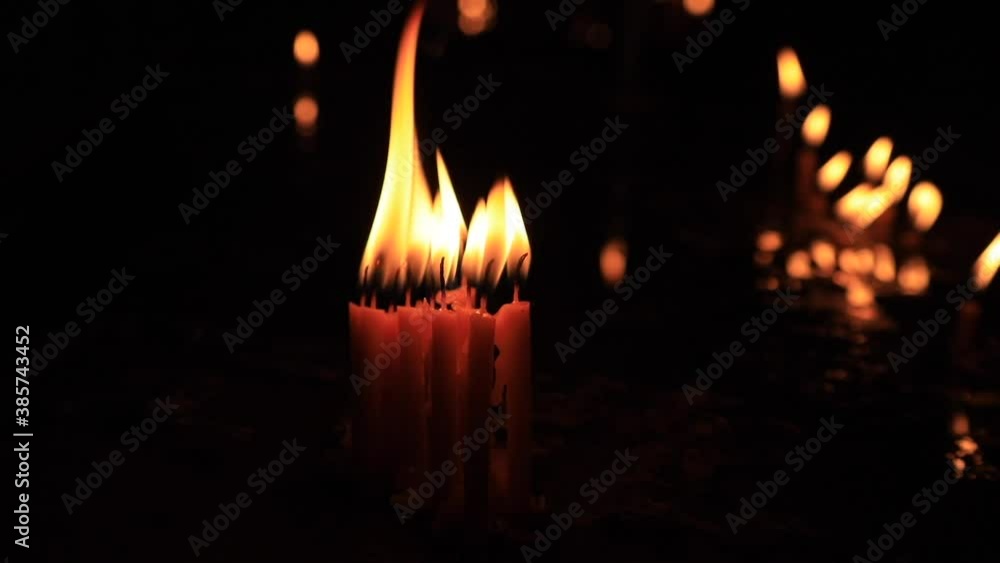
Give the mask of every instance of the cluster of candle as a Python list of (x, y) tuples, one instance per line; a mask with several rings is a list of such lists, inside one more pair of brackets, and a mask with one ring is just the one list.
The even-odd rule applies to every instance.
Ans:
[[(418, 154), (414, 113), (416, 54), (423, 3), (417, 2), (403, 30), (395, 73), (388, 161), (382, 191), (359, 272), (364, 297), (349, 307), (354, 388), (362, 399), (351, 437), (363, 470), (388, 482), (398, 491), (416, 489), (430, 474), (447, 475), (427, 504), (442, 513), (462, 514), (468, 526), (485, 530), (490, 515), (526, 513), (531, 492), (532, 408), (530, 303), (519, 299), (517, 284), (527, 276), (531, 256), (525, 225), (509, 179), (497, 181), (485, 201), (480, 199), (467, 228), (441, 152), (436, 155), (438, 190), (433, 198)], [(492, 314), (485, 307), (484, 295), (496, 287), (505, 274), (515, 285), (513, 301)], [(380, 292), (398, 296), (406, 292), (402, 303), (379, 308), (376, 295)]]
[[(923, 256), (923, 235), (935, 225), (943, 206), (943, 195), (936, 185), (928, 181), (913, 183), (914, 161), (906, 155), (893, 155), (894, 145), (889, 137), (877, 138), (859, 161), (847, 149), (836, 152), (820, 167), (818, 154), (826, 139), (832, 116), (829, 106), (820, 103), (809, 112), (802, 125), (802, 145), (797, 154), (796, 194), (797, 206), (788, 241), (780, 231), (768, 229), (758, 234), (756, 262), (770, 266), (779, 250), (786, 248), (784, 273), (793, 280), (828, 278), (845, 289), (848, 306), (855, 312), (870, 312), (877, 295), (891, 294), (918, 295), (925, 293), (930, 285), (932, 270)], [(806, 81), (796, 54), (786, 47), (778, 55), (779, 86), (784, 107), (790, 107), (806, 90)], [(984, 278), (979, 287), (984, 288), (996, 271), (996, 262), (992, 262), (992, 271), (987, 280), (984, 271), (990, 269), (989, 255), (1000, 252), (999, 235), (974, 265), (974, 276)], [(907, 219), (901, 222), (898, 211), (906, 201)]]

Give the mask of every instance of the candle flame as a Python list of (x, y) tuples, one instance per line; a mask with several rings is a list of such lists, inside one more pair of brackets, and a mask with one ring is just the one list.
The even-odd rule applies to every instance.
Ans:
[(848, 151), (844, 150), (839, 152), (829, 159), (819, 170), (817, 174), (817, 182), (820, 189), (825, 192), (829, 192), (835, 190), (841, 183), (849, 170), (852, 160), (852, 156)]
[(985, 289), (992, 281), (1000, 267), (1000, 234), (998, 234), (991, 243), (978, 258), (973, 267), (973, 276), (978, 286), (979, 290)]
[(894, 198), (894, 202), (902, 201), (909, 186), (912, 170), (912, 160), (908, 157), (904, 156), (900, 156), (892, 160), (885, 173), (884, 180), (884, 186), (889, 189)]
[(915, 229), (922, 232), (926, 232), (934, 225), (942, 210), (943, 204), (943, 198), (941, 192), (933, 183), (925, 181), (917, 184), (912, 190), (908, 200), (908, 211)]
[(833, 244), (823, 239), (812, 242), (810, 252), (813, 261), (818, 267), (821, 273), (825, 276), (829, 276), (833, 274), (837, 264), (837, 251)]
[(877, 244), (874, 249), (875, 263), (874, 275), (877, 280), (884, 283), (892, 283), (896, 278), (897, 273), (894, 254), (890, 247), (884, 244)]
[(683, 0), (683, 6), (687, 13), (690, 15), (698, 17), (703, 16), (711, 12), (714, 6), (715, 2), (714, 0)]
[(757, 247), (760, 251), (769, 252), (777, 252), (783, 245), (783, 238), (779, 232), (771, 230), (767, 230), (760, 233), (757, 238)]
[(600, 267), (603, 279), (606, 285), (613, 286), (622, 280), (625, 275), (627, 264), (627, 246), (624, 240), (620, 238), (613, 238), (606, 243), (603, 247), (600, 256)]
[(302, 30), (296, 34), (293, 43), (293, 55), (296, 61), (302, 66), (306, 68), (313, 66), (317, 61), (319, 57), (320, 51), (318, 39), (312, 31), (308, 30)]
[(816, 147), (821, 146), (827, 135), (830, 126), (831, 118), (831, 112), (828, 106), (820, 104), (810, 111), (803, 123), (802, 128), (802, 135), (804, 140), (809, 146)]
[(854, 255), (856, 262), (856, 272), (866, 276), (872, 273), (875, 268), (875, 255), (872, 249), (866, 248), (857, 249)]
[(924, 293), (930, 285), (930, 270), (925, 260), (921, 257), (917, 257), (907, 260), (899, 269), (898, 278), (898, 282), (902, 292), (906, 295), (919, 295)]
[(839, 268), (844, 272), (848, 274), (855, 274), (859, 272), (858, 259), (855, 250), (848, 248), (841, 250), (838, 260)]
[(317, 101), (311, 94), (305, 94), (296, 99), (293, 106), (293, 112), (298, 132), (304, 136), (309, 136), (315, 133), (319, 110), (319, 106)]
[(875, 301), (875, 296), (874, 291), (870, 284), (858, 278), (852, 278), (847, 285), (847, 301), (850, 306), (854, 308), (867, 308), (872, 306)]
[(792, 99), (797, 98), (805, 92), (807, 85), (797, 54), (792, 48), (786, 47), (779, 51), (777, 57), (777, 61), (779, 80), (779, 87), (781, 95), (784, 99)]
[(508, 248), (507, 273), (512, 280), (525, 280), (530, 269), (531, 257), (531, 252), (525, 225), (510, 179), (504, 178), (504, 195), (507, 243)]
[(893, 141), (888, 137), (880, 137), (874, 141), (864, 157), (864, 167), (866, 176), (869, 181), (873, 183), (881, 182), (884, 175), (890, 159), (893, 147)]
[(870, 196), (874, 189), (871, 184), (865, 183), (861, 183), (841, 198), (835, 205), (835, 211), (838, 217), (843, 221), (853, 223), (857, 223), (867, 204)]
[(441, 287), (440, 268), (444, 260), (444, 285), (450, 285), (456, 279), (462, 246), (467, 236), (468, 230), (441, 152), (437, 150), (436, 159), (439, 189), (434, 199), (432, 212), (433, 220), (430, 248), (431, 261), (430, 276), (434, 287)]
[(489, 218), (485, 201), (480, 197), (469, 224), (468, 236), (462, 262), (462, 269), (463, 275), (471, 287), (477, 285), (482, 281), (487, 235), (489, 228)]
[(389, 148), (383, 184), (378, 205), (361, 263), (359, 277), (362, 281), (385, 288), (394, 282), (399, 284), (405, 281), (407, 256), (409, 248), (410, 220), (414, 188), (419, 193), (423, 188), (418, 177), (422, 176), (417, 152), (414, 110), (415, 67), (420, 24), (423, 12), (423, 2), (417, 2), (406, 23), (402, 34), (395, 71), (391, 114)]
[(503, 180), (499, 180), (491, 189), (486, 200), (486, 211), (488, 218), (484, 260), (483, 269), (480, 273), (480, 279), (485, 281), (491, 289), (496, 286), (504, 270), (510, 249), (506, 232), (507, 227), (506, 212), (507, 206)]
[(490, 28), (494, 23), (497, 10), (494, 0), (458, 0), (458, 7), (459, 17), (458, 24), (459, 28), (465, 35), (472, 36), (477, 35)]
[(798, 250), (791, 253), (788, 257), (786, 265), (786, 271), (791, 278), (800, 279), (808, 279), (812, 278), (812, 267), (809, 253), (803, 250)]

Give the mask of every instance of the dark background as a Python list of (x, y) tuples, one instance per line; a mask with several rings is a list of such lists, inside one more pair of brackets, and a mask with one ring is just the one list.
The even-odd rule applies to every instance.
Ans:
[[(681, 74), (670, 57), (704, 27), (673, 2), (589, 0), (553, 32), (543, 14), (557, 2), (501, 1), (495, 29), (470, 39), (457, 30), (454, 1), (432, 1), (423, 26), (417, 70), (418, 127), (423, 135), (444, 124), (441, 112), (473, 91), (479, 76), (491, 74), (504, 85), (442, 145), (467, 220), (498, 174), (509, 174), (520, 197), (532, 196), (569, 164), (569, 154), (601, 132), (603, 119), (618, 115), (630, 128), (528, 229), (534, 254), (525, 296), (534, 302), (534, 340), (540, 392), (571, 396), (593, 383), (606, 400), (572, 424), (539, 430), (566, 438), (540, 461), (541, 489), (557, 510), (583, 480), (605, 468), (615, 449), (654, 443), (666, 453), (645, 484), (615, 493), (623, 500), (660, 498), (669, 507), (650, 514), (609, 508), (591, 532), (569, 537), (545, 558), (630, 555), (637, 560), (847, 560), (907, 505), (912, 494), (941, 476), (950, 414), (960, 397), (992, 392), (988, 382), (955, 383), (947, 349), (938, 345), (903, 380), (865, 375), (886, 353), (853, 356), (827, 335), (801, 335), (822, 321), (803, 311), (722, 380), (711, 408), (691, 411), (677, 389), (739, 334), (740, 325), (762, 309), (750, 255), (763, 210), (783, 196), (763, 172), (723, 204), (714, 184), (774, 132), (777, 92), (775, 53), (783, 45), (795, 46), (809, 82), (832, 89), (833, 126), (821, 155), (847, 148), (858, 158), (876, 136), (890, 135), (901, 153), (921, 152), (948, 125), (962, 137), (925, 175), (943, 189), (946, 208), (931, 242), (941, 279), (960, 279), (1000, 226), (1000, 201), (994, 170), (997, 111), (992, 84), (995, 25), (978, 4), (929, 0), (887, 43), (875, 24), (892, 10), (888, 2), (816, 3), (755, 1)], [(5, 117), (0, 250), (12, 311), (8, 326), (30, 323), (35, 347), (77, 316), (76, 305), (106, 286), (112, 269), (126, 268), (137, 279), (32, 381), (38, 480), (33, 482), (33, 553), (54, 561), (110, 559), (183, 560), (193, 558), (185, 539), (243, 488), (246, 475), (278, 454), (281, 440), (297, 436), (312, 450), (202, 556), (212, 560), (298, 557), (424, 559), (431, 533), (397, 526), (391, 512), (340, 479), (347, 400), (347, 302), (358, 298), (357, 268), (379, 196), (387, 149), (393, 66), (403, 17), (399, 15), (348, 65), (337, 48), (385, 2), (241, 4), (220, 23), (210, 3), (69, 3), (17, 54), (5, 51)], [(951, 497), (890, 555), (906, 561), (969, 556), (985, 548), (997, 501), (995, 481), (984, 478)], [(597, 268), (600, 247), (612, 234), (626, 237), (633, 269), (661, 244), (675, 256), (583, 349), (563, 364), (552, 347), (609, 295)], [(177, 211), (271, 114), (308, 89), (320, 103), (319, 133), (308, 141), (286, 130), (187, 226)], [(833, 411), (856, 415), (848, 434), (788, 486), (766, 515), (732, 537), (723, 516), (782, 464), (783, 453), (806, 439)], [(117, 436), (149, 414), (155, 398), (169, 395), (185, 406), (72, 516), (67, 516), (58, 497), (118, 444)], [(317, 236), (329, 236), (342, 247), (232, 356), (220, 336), (281, 282), (281, 273), (311, 253)], [(106, 116), (117, 128), (60, 184), (50, 165)], [(171, 75), (121, 123), (108, 106), (157, 63)], [(315, 30), (323, 51), (317, 68), (303, 73), (291, 58), (292, 37), (302, 27)], [(901, 332), (944, 302), (937, 294), (904, 310)], [(823, 384), (833, 362), (858, 385), (832, 396)], [(5, 3), (4, 31), (38, 9), (33, 1)], [(586, 40), (603, 25), (611, 36), (605, 49)], [(983, 433), (996, 428), (996, 406), (981, 419)]]

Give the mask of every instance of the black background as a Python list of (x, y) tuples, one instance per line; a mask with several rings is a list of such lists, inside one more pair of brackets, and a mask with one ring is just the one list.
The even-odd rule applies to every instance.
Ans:
[[(33, 545), (50, 560), (190, 560), (187, 538), (242, 488), (247, 474), (279, 453), (281, 440), (299, 436), (315, 449), (202, 556), (210, 560), (286, 558), (308, 554), (354, 561), (383, 540), (420, 560), (421, 535), (398, 539), (379, 531), (379, 510), (353, 497), (350, 485), (325, 477), (338, 449), (346, 394), (347, 302), (357, 298), (357, 268), (379, 195), (387, 147), (393, 66), (403, 17), (399, 15), (349, 64), (337, 48), (385, 2), (357, 2), (244, 2), (220, 22), (210, 2), (69, 3), (16, 54), (5, 50), (3, 194), (0, 254), (13, 312), (6, 325), (30, 324), (35, 347), (77, 316), (77, 304), (106, 286), (111, 270), (124, 268), (137, 279), (32, 382), (36, 442)], [(929, 148), (941, 126), (962, 136), (928, 173), (946, 195), (936, 246), (944, 277), (960, 277), (1000, 226), (1000, 192), (995, 187), (994, 23), (981, 5), (930, 0), (885, 42), (875, 22), (890, 15), (890, 2), (753, 2), (682, 74), (670, 57), (704, 27), (671, 2), (588, 0), (554, 32), (543, 15), (555, 2), (501, 1), (496, 28), (472, 39), (458, 32), (454, 1), (432, 1), (423, 27), (417, 74), (418, 128), (446, 127), (441, 112), (473, 91), (479, 76), (491, 74), (504, 85), (442, 145), (467, 219), (498, 174), (509, 174), (520, 197), (531, 196), (569, 164), (569, 154), (600, 133), (606, 117), (619, 116), (630, 128), (528, 230), (535, 256), (525, 295), (534, 302), (535, 364), (555, 388), (597, 376), (623, 382), (631, 393), (675, 393), (672, 404), (643, 403), (677, 428), (694, 425), (675, 395), (759, 308), (750, 253), (761, 210), (780, 196), (763, 172), (723, 204), (714, 184), (774, 132), (778, 91), (774, 55), (783, 44), (796, 47), (809, 82), (832, 89), (833, 126), (822, 155), (846, 148), (859, 157), (876, 136), (890, 135), (904, 154)], [(643, 556), (692, 560), (750, 559), (766, 554), (782, 560), (848, 560), (881, 524), (907, 507), (910, 493), (939, 476), (940, 449), (922, 442), (922, 431), (944, 432), (948, 392), (913, 401), (890, 399), (886, 411), (868, 412), (837, 456), (786, 499), (783, 513), (809, 530), (778, 526), (755, 538), (750, 527), (734, 539), (722, 523), (740, 495), (704, 500), (726, 546), (713, 541), (712, 526), (673, 517), (611, 535)], [(729, 415), (764, 422), (787, 416), (803, 429), (799, 438), (769, 447), (766, 427), (740, 428), (747, 456), (722, 451), (718, 464), (743, 491), (781, 466), (781, 452), (804, 439), (830, 407), (802, 397), (798, 385), (758, 387), (748, 381), (800, 370), (775, 343), (732, 378), (744, 378)], [(610, 294), (599, 278), (598, 250), (614, 234), (630, 243), (630, 270), (661, 244), (675, 256), (598, 336), (564, 365), (552, 347)], [(319, 132), (310, 142), (287, 130), (188, 226), (177, 209), (236, 153), (239, 143), (306, 89), (320, 102)], [(148, 415), (155, 398), (171, 395), (185, 407), (71, 517), (59, 497), (114, 447), (121, 432)], [(976, 537), (992, 523), (997, 488), (986, 486), (924, 528), (893, 556), (914, 560), (947, 554), (958, 544), (981, 546)], [(281, 283), (281, 273), (313, 252), (315, 237), (328, 235), (342, 247), (233, 355), (220, 336)], [(62, 183), (50, 164), (107, 116), (117, 127)], [(170, 76), (121, 123), (108, 106), (158, 63)], [(291, 58), (292, 37), (301, 27), (315, 30), (323, 48), (318, 68), (302, 72)], [(34, 2), (5, 3), (3, 31), (19, 31), (19, 19), (38, 10)], [(587, 27), (603, 23), (612, 35), (607, 49), (586, 44)], [(914, 434), (888, 436), (905, 420)], [(613, 415), (600, 433), (615, 432)]]

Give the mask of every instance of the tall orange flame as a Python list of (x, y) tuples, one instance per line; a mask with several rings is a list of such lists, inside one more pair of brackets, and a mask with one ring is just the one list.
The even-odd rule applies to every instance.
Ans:
[(841, 183), (848, 173), (852, 160), (852, 156), (848, 151), (844, 150), (837, 153), (826, 162), (819, 170), (817, 174), (817, 182), (821, 191), (828, 192), (835, 190)]
[(414, 186), (419, 193), (426, 184), (419, 166), (417, 151), (414, 109), (415, 67), (420, 24), (425, 6), (422, 1), (415, 4), (404, 26), (395, 70), (388, 155), (381, 195), (361, 263), (359, 277), (362, 281), (385, 288), (394, 283), (401, 284), (405, 279)]
[(814, 147), (819, 147), (824, 141), (828, 133), (831, 121), (831, 112), (828, 106), (821, 104), (815, 107), (807, 116), (802, 125), (802, 136), (807, 145)]
[(941, 192), (933, 183), (925, 181), (917, 184), (913, 189), (908, 200), (908, 211), (915, 229), (922, 232), (928, 231), (934, 224), (942, 211), (943, 199)]
[(864, 157), (864, 167), (866, 176), (869, 181), (873, 183), (881, 182), (882, 178), (886, 171), (893, 148), (893, 144), (891, 139), (887, 137), (880, 137), (874, 141)]
[(779, 80), (779, 87), (782, 97), (786, 99), (792, 99), (797, 98), (805, 92), (807, 85), (797, 54), (792, 48), (787, 47), (780, 50), (777, 56), (777, 61)]
[(468, 231), (446, 166), (442, 154), (438, 151), (436, 157), (439, 190), (434, 200), (432, 213), (431, 258), (431, 278), (433, 286), (440, 287), (440, 269), (443, 261), (445, 284), (450, 284), (456, 279), (462, 246)]
[(985, 288), (992, 282), (1000, 266), (1000, 234), (998, 234), (991, 243), (978, 258), (973, 267), (973, 276), (980, 291)]

